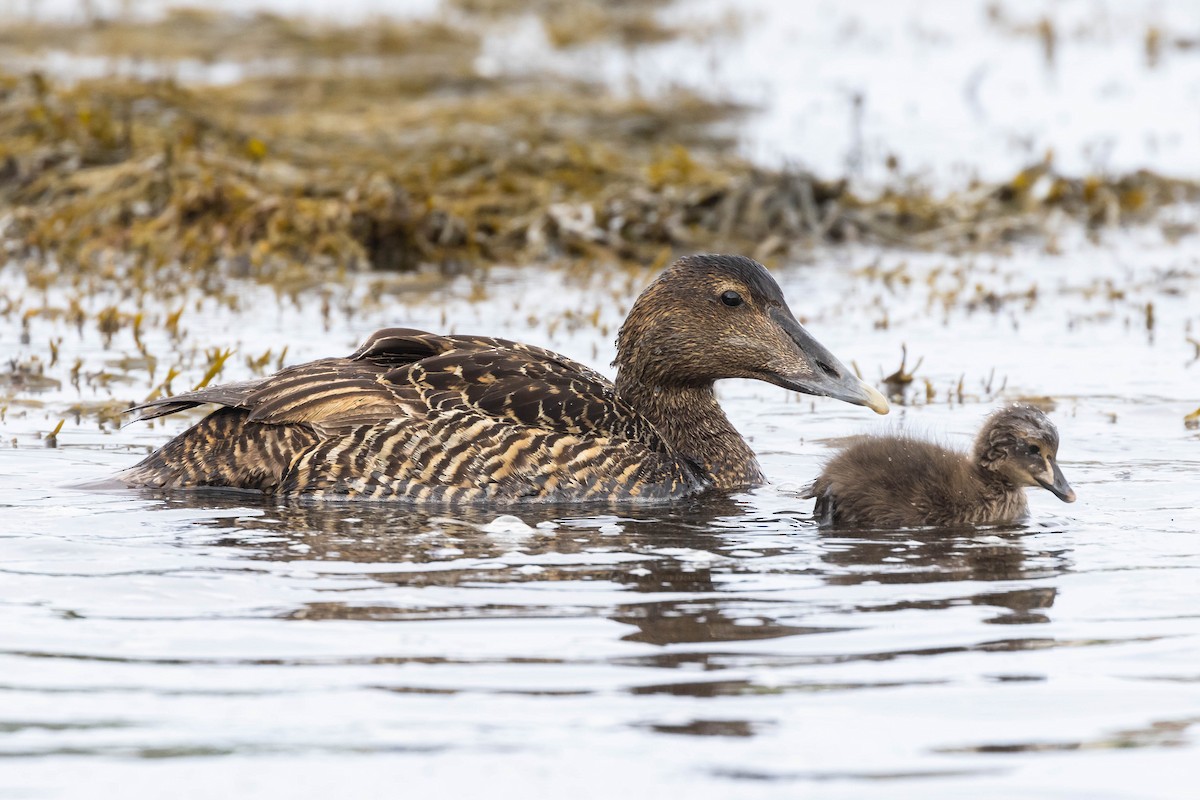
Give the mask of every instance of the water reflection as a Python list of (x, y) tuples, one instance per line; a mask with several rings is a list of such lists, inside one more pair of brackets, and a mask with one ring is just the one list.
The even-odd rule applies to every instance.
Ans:
[[(1065, 549), (1037, 549), (1032, 543), (1035, 537), (1023, 529), (997, 529), (984, 531), (915, 530), (899, 532), (860, 532), (828, 539), (821, 558), (834, 568), (825, 578), (832, 585), (950, 583), (969, 582), (1043, 581), (1066, 573), (1072, 565)], [(1052, 607), (1058, 591), (1051, 585), (933, 598), (908, 598), (897, 602), (858, 606), (856, 611), (881, 612), (915, 609), (941, 609), (967, 604), (1002, 608), (1007, 612), (984, 621), (999, 624), (1036, 624), (1050, 621), (1045, 611)]]
[[(538, 582), (601, 581), (634, 595), (670, 594), (670, 599), (613, 604), (600, 609), (524, 604), (407, 608), (336, 601), (309, 603), (286, 614), (286, 618), (375, 620), (603, 614), (634, 629), (623, 640), (658, 645), (751, 641), (832, 632), (843, 628), (778, 622), (769, 602), (759, 600), (750, 611), (741, 597), (722, 591), (720, 578), (736, 571), (755, 571), (754, 559), (723, 559), (714, 555), (730, 548), (730, 536), (751, 534), (765, 522), (737, 498), (712, 497), (680, 509), (597, 509), (597, 515), (578, 517), (579, 508), (547, 506), (521, 508), (518, 517), (483, 508), (425, 511), (393, 504), (275, 501), (232, 491), (158, 494), (163, 507), (215, 511), (200, 524), (227, 534), (206, 543), (240, 549), (250, 560), (326, 562), (357, 566), (356, 574), (380, 583), (408, 587), (470, 587)], [(818, 536), (820, 564), (794, 562), (789, 569), (806, 575), (818, 571), (829, 586), (1036, 582), (1040, 585), (860, 604), (847, 611), (871, 613), (977, 605), (1002, 611), (983, 621), (995, 624), (1038, 624), (1048, 622), (1058, 589), (1044, 582), (1071, 569), (1067, 550), (1037, 548), (1038, 530), (1014, 528), (978, 530), (843, 531)], [(777, 545), (756, 549), (775, 556), (782, 552)], [(794, 620), (795, 604), (787, 604), (786, 613)], [(780, 520), (767, 520), (778, 532)]]

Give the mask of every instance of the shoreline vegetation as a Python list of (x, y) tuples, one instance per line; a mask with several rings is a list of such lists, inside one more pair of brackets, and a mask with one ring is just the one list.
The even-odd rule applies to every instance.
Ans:
[[(1169, 240), (1195, 233), (1194, 224), (1175, 222), (1163, 209), (1200, 199), (1200, 183), (1145, 171), (1120, 175), (1063, 175), (1049, 157), (1020, 170), (1010, 180), (941, 192), (895, 168), (889, 185), (869, 193), (846, 179), (756, 165), (736, 153), (736, 128), (754, 109), (680, 90), (645, 96), (530, 67), (517, 76), (487, 69), (486, 42), (496, 28), (533, 15), (552, 48), (635, 47), (682, 37), (736, 36), (736, 19), (718, 31), (670, 27), (657, 14), (671, 1), (449, 0), (432, 18), (329, 24), (262, 13), (244, 16), (180, 9), (154, 20), (92, 18), (74, 23), (9, 20), (0, 30), (0, 249), (16, 291), (0, 291), (0, 316), (22, 339), (0, 380), (0, 414), (52, 412), (37, 396), (70, 385), (80, 397), (67, 413), (115, 426), (128, 403), (219, 379), (229, 362), (255, 374), (284, 365), (287, 352), (241, 353), (232, 363), (228, 343), (191, 339), (179, 318), (202, 297), (239, 312), (239, 294), (227, 281), (254, 280), (299, 304), (301, 295), (333, 314), (332, 286), (349, 271), (375, 271), (379, 281), (409, 279), (417, 289), (466, 272), (482, 299), (489, 266), (607, 268), (618, 281), (659, 268), (677, 255), (703, 250), (744, 253), (772, 265), (811, 258), (814, 250), (851, 242), (953, 255), (1002, 252), (1019, 243), (1057, 252), (1059, 232), (1082, 229), (1094, 235), (1129, 224), (1159, 224)], [(894, 399), (964, 401), (963, 379), (945, 392), (925, 380), (923, 392), (903, 363), (883, 382)], [(60, 333), (87, 325), (119, 359), (84, 358)], [(1008, 299), (971, 292), (963, 271), (961, 303), (1000, 308)], [(862, 268), (864, 278), (889, 283), (894, 277)], [(1146, 328), (1153, 328), (1153, 305), (1145, 305)], [(1012, 296), (1032, 304), (1035, 288)], [(982, 394), (1001, 391), (988, 376)]]
[[(1032, 239), (1053, 248), (1056, 230), (1072, 222), (1092, 231), (1151, 220), (1164, 207), (1200, 198), (1200, 183), (1143, 171), (1122, 175), (1062, 176), (1049, 158), (1019, 171), (1011, 180), (941, 194), (903, 175), (872, 195), (860, 194), (846, 179), (824, 180), (800, 169), (764, 169), (734, 154), (733, 125), (751, 109), (677, 90), (646, 98), (551, 74), (485, 75), (477, 65), (487, 24), (511, 11), (505, 0), (457, 0), (436, 19), (369, 21), (357, 26), (322, 25), (268, 14), (240, 17), (183, 9), (156, 21), (100, 20), (77, 24), (26, 23), (7, 26), (0, 39), (7, 62), (55, 50), (110, 62), (109, 77), (69, 79), (0, 67), (0, 240), (11, 258), (61, 271), (95, 270), (124, 259), (138, 272), (181, 268), (185, 274), (221, 273), (273, 282), (295, 278), (310, 270), (462, 270), (491, 263), (522, 264), (574, 259), (651, 264), (688, 250), (731, 250), (769, 261), (797, 256), (815, 245), (855, 241), (922, 250), (985, 251)], [(645, 6), (596, 0), (579, 6), (546, 0), (534, 5), (555, 47), (602, 41), (628, 46), (689, 34), (663, 26)], [(167, 77), (216, 62), (232, 65), (235, 79), (215, 83)]]

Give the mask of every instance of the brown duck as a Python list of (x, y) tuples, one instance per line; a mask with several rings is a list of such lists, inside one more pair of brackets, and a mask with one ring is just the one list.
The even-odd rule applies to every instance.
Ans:
[(1057, 464), (1058, 431), (1042, 411), (1027, 405), (1013, 405), (994, 412), (983, 425), (970, 455), (907, 436), (865, 436), (839, 452), (803, 496), (816, 499), (814, 515), (821, 524), (874, 528), (1012, 523), (1027, 513), (1026, 487), (1041, 486), (1069, 504), (1076, 497)]
[(141, 405), (143, 420), (210, 403), (223, 406), (117, 478), (128, 485), (163, 488), (209, 486), (245, 488), (287, 495), (349, 496), (429, 503), (487, 503), (668, 500), (709, 490), (735, 490), (764, 482), (755, 456), (719, 407), (712, 384), (722, 378), (755, 378), (800, 392), (827, 396), (887, 413), (887, 403), (879, 393), (856, 378), (796, 321), (775, 281), (761, 264), (743, 257), (706, 255), (679, 259), (638, 297), (618, 335), (615, 383), (587, 367), (549, 350), (492, 337), (439, 335), (403, 328), (379, 330), (349, 357), (323, 359), (285, 369), (266, 378), (203, 389)]

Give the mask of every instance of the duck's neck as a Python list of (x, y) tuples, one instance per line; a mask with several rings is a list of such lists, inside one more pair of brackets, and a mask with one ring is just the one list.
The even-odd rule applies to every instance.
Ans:
[(618, 395), (651, 421), (668, 444), (679, 453), (707, 472), (717, 489), (731, 490), (763, 484), (765, 480), (753, 453), (745, 441), (732, 425), (718, 403), (712, 384), (655, 386), (632, 378), (623, 371), (618, 373), (616, 387)]
[(986, 505), (986, 519), (979, 519), (983, 523), (1003, 523), (1015, 521), (1026, 514), (1028, 507), (1027, 495), (1023, 487), (1016, 485), (1002, 474), (977, 464), (975, 469)]

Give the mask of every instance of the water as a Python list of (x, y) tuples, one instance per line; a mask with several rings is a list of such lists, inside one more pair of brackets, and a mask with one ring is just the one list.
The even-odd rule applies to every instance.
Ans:
[[(563, 508), (431, 515), (370, 503), (284, 504), (229, 492), (161, 494), (69, 488), (129, 465), (188, 421), (117, 428), (70, 415), (54, 450), (38, 441), (79, 397), (144, 397), (150, 376), (74, 390), (63, 366), (82, 357), (85, 375), (133, 349), (128, 329), (106, 349), (97, 331), (40, 315), (30, 321), (30, 345), (17, 346), (19, 312), (0, 331), (21, 357), (46, 354), (45, 341), (61, 335), (60, 386), (35, 395), (43, 406), (8, 404), (0, 462), (0, 797), (351, 796), (399, 787), (416, 794), (598, 797), (685, 794), (690, 797), (1186, 797), (1194, 787), (1200, 735), (1200, 435), (1182, 421), (1200, 402), (1193, 345), (1200, 317), (1189, 297), (1200, 282), (1200, 246), (1142, 230), (1102, 241), (1066, 240), (1062, 257), (1031, 250), (967, 259), (845, 249), (816, 254), (815, 264), (776, 268), (784, 292), (818, 338), (871, 379), (895, 369), (902, 341), (922, 363), (907, 405), (888, 417), (746, 381), (722, 384), (723, 403), (759, 453), (773, 485), (732, 497), (644, 511)], [(1027, 525), (969, 532), (819, 532), (798, 492), (841, 436), (904, 425), (964, 444), (985, 414), (1006, 398), (1049, 396), (1062, 437), (1060, 460), (1080, 499), (1072, 506), (1038, 491)], [(311, 303), (277, 306), (268, 291), (242, 286), (243, 308), (183, 316), (187, 346), (148, 324), (142, 338), (154, 353), (216, 345), (241, 347), (223, 380), (250, 375), (240, 356), (289, 345), (288, 362), (349, 350), (356, 338), (389, 322), (516, 336), (602, 366), (610, 357), (614, 327), (647, 276), (494, 270), (482, 299), (466, 278), (404, 291), (362, 278), (337, 289), (326, 316)], [(17, 297), (24, 280), (13, 268), (0, 272), (0, 289)], [(198, 360), (176, 388), (204, 372)]]
[[(175, 364), (181, 391), (204, 375), (207, 347), (237, 348), (221, 380), (249, 378), (248, 357), (294, 362), (350, 351), (367, 333), (386, 324), (510, 336), (604, 367), (622, 314), (651, 274), (495, 269), (482, 280), (360, 276), (289, 298), (249, 284), (222, 287), (238, 304), (184, 290), (160, 303), (105, 289), (82, 291), (85, 325), (70, 322), (71, 281), (29, 281), (17, 264), (0, 268), (0, 346), (7, 357), (52, 379), (0, 378), (0, 798), (351, 797), (398, 791), (415, 796), (596, 797), (1184, 798), (1194, 796), (1200, 752), (1200, 434), (1182, 421), (1200, 402), (1200, 243), (1193, 232), (1176, 242), (1153, 227), (1090, 239), (1067, 231), (1049, 248), (961, 258), (850, 247), (813, 253), (810, 263), (772, 265), (787, 297), (817, 338), (874, 382), (896, 369), (904, 343), (918, 378), (891, 417), (754, 383), (725, 382), (720, 396), (774, 483), (758, 490), (670, 509), (550, 509), (429, 514), (375, 504), (279, 504), (249, 495), (72, 489), (128, 466), (190, 422), (182, 417), (118, 428), (107, 412), (145, 397)], [(744, 36), (637, 51), (548, 56), (623, 80), (711, 87), (763, 104), (744, 132), (743, 149), (764, 160), (800, 160), (826, 174), (843, 174), (859, 135), (864, 178), (877, 178), (887, 155), (947, 186), (974, 174), (1003, 179), (1051, 148), (1069, 172), (1156, 168), (1195, 175), (1196, 129), (1185, 113), (1197, 91), (1195, 52), (1169, 50), (1155, 70), (1141, 66), (1147, 25), (1181, 37), (1195, 27), (1188, 3), (1071, 3), (1003, 5), (1019, 21), (1051, 16), (1060, 30), (1058, 61), (1048, 70), (1035, 38), (999, 30), (977, 4), (877, 4), (856, 12), (815, 2), (788, 17), (782, 4), (755, 4), (744, 17)], [(1060, 461), (1080, 500), (1071, 506), (1037, 491), (1027, 524), (968, 532), (820, 532), (799, 494), (839, 438), (903, 425), (962, 446), (997, 403), (1042, 397), (1061, 433)], [(159, 359), (152, 374), (141, 366), (129, 320), (108, 344), (96, 329), (96, 313), (114, 303), (127, 314), (145, 310), (142, 345)], [(505, 70), (536, 52), (521, 29), (490, 44), (486, 58)], [(717, 18), (720, 4), (685, 3), (667, 15)], [(180, 338), (171, 337), (163, 318), (181, 307)], [(865, 97), (857, 133), (847, 97)], [(1184, 232), (1196, 209), (1171, 210)], [(64, 418), (55, 450), (42, 440)]]

